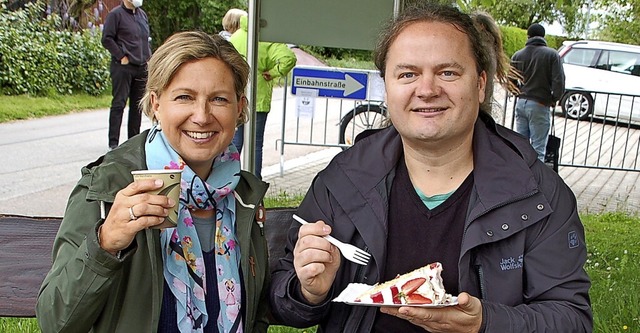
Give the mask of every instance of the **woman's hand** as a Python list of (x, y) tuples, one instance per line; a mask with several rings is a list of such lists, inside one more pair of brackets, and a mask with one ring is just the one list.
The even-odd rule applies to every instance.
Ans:
[(408, 321), (417, 326), (434, 333), (454, 332), (473, 333), (479, 332), (482, 322), (482, 304), (479, 299), (463, 292), (458, 297), (458, 305), (439, 308), (407, 307), (391, 308), (393, 307), (382, 307), (381, 312), (399, 317)]
[(178, 203), (166, 196), (150, 194), (146, 192), (158, 189), (163, 186), (163, 181), (159, 179), (146, 179), (133, 182), (121, 190), (117, 193), (114, 202), (104, 223), (101, 227), (99, 236), (100, 246), (107, 251), (114, 254), (128, 247), (132, 242), (137, 232), (144, 229), (160, 225), (169, 214), (169, 209)]
[(302, 293), (308, 302), (312, 304), (317, 304), (323, 301), (326, 297), (332, 285), (341, 261), (341, 255), (338, 249), (322, 237), (325, 235), (329, 235), (332, 228), (321, 221), (300, 226), (298, 237), (294, 250), (294, 266), (297, 276), (301, 283)]

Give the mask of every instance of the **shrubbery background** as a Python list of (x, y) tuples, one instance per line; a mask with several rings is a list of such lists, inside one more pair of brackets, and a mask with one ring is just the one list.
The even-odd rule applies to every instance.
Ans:
[[(76, 92), (98, 95), (104, 92), (109, 86), (109, 53), (100, 43), (101, 33), (98, 28), (75, 31), (68, 29), (58, 14), (46, 15), (46, 5), (44, 0), (39, 0), (23, 9), (11, 11), (6, 8), (7, 0), (0, 0), (0, 94), (9, 95), (17, 95), (50, 96), (58, 94), (66, 95)], [(178, 31), (197, 29), (216, 34), (221, 28), (221, 19), (230, 7), (246, 8), (246, 0), (156, 0), (145, 3), (145, 11), (148, 13), (152, 37), (152, 49), (156, 48), (171, 34)], [(324, 59), (349, 59), (355, 61), (372, 62), (371, 51), (342, 49), (318, 46), (308, 46), (300, 45), (303, 49)], [(509, 57), (516, 51), (523, 47), (527, 39), (525, 30), (511, 27), (501, 27), (505, 52)], [(557, 49), (565, 38), (550, 35), (546, 37), (549, 46)]]
[(97, 31), (70, 31), (62, 28), (60, 17), (54, 14), (45, 16), (45, 7), (42, 1), (26, 5), (25, 9), (9, 12), (6, 7), (6, 0), (0, 0), (0, 93), (7, 95), (29, 94), (39, 96), (45, 96), (53, 94), (71, 94), (75, 92), (83, 92), (93, 95), (99, 95), (109, 86), (109, 53), (100, 43), (101, 33)]

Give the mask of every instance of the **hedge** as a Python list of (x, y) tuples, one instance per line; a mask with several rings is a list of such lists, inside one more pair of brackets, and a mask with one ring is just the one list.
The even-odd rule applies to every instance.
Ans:
[(83, 92), (93, 95), (100, 95), (109, 85), (109, 55), (107, 50), (103, 48), (100, 42), (100, 32), (91, 30), (71, 31), (62, 29), (60, 17), (54, 14), (45, 16), (45, 4), (41, 1), (29, 4), (23, 9), (12, 11), (6, 9), (6, 0), (0, 0), (0, 62), (0, 93), (11, 95), (27, 94), (39, 96), (55, 94), (71, 94), (75, 92)]

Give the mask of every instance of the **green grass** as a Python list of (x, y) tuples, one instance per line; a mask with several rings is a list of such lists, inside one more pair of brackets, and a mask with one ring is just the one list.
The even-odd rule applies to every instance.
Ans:
[(322, 60), (330, 67), (345, 68), (352, 68), (363, 69), (376, 70), (375, 66), (373, 62), (354, 59), (353, 58), (345, 59), (327, 58)]
[(594, 332), (604, 333), (613, 332), (640, 332), (640, 218), (630, 216), (620, 213), (609, 213), (600, 215), (588, 215), (582, 218), (585, 226), (588, 250), (588, 257), (586, 269), (592, 280), (592, 288), (590, 293), (594, 315)]
[(0, 332), (7, 333), (33, 333), (40, 332), (39, 327), (35, 318), (0, 318)]
[[(640, 216), (630, 216), (623, 213), (585, 214), (582, 219), (585, 226), (588, 250), (588, 259), (585, 267), (592, 280), (592, 287), (590, 293), (594, 315), (594, 332), (603, 333), (623, 332), (628, 333), (640, 333), (640, 254)], [(0, 332), (7, 333), (24, 333), (39, 332), (36, 320), (29, 318), (0, 318)], [(282, 193), (273, 198), (265, 198), (266, 207), (277, 207), (296, 206), (303, 196)], [(315, 327), (304, 329), (296, 329), (284, 326), (271, 326), (268, 333), (316, 333)]]
[(264, 198), (264, 204), (266, 208), (291, 207), (297, 207), (302, 200), (304, 194), (290, 194), (285, 191), (279, 193), (274, 196), (268, 196)]
[(268, 333), (315, 333), (317, 328), (313, 327), (304, 329), (298, 329), (285, 326), (270, 326), (268, 330)]
[(35, 97), (27, 95), (12, 96), (0, 95), (0, 123), (4, 122), (42, 117), (47, 116), (65, 114), (90, 109), (109, 108), (111, 100), (110, 90), (98, 96), (93, 96), (85, 94), (61, 95), (57, 95), (45, 97)]

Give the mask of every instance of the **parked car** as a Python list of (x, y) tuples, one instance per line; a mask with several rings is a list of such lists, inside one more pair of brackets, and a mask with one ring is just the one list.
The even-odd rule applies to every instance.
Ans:
[(560, 103), (564, 114), (573, 119), (587, 119), (592, 116), (615, 120), (625, 123), (640, 123), (640, 46), (608, 42), (594, 41), (565, 41), (559, 51), (563, 64), (565, 75), (565, 92)]

